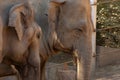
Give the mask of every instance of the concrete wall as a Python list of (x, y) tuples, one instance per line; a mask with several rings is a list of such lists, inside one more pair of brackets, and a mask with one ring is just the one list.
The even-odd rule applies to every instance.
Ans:
[(109, 65), (113, 65), (120, 64), (120, 49), (112, 48), (108, 48), (100, 46), (97, 46), (97, 58), (96, 56), (97, 60), (97, 63), (98, 67), (101, 67)]

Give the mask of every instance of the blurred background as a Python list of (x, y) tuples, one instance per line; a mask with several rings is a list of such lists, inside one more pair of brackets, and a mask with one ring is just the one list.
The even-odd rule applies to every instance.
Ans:
[(97, 45), (106, 47), (119, 48), (120, 48), (120, 0), (98, 0), (97, 9)]

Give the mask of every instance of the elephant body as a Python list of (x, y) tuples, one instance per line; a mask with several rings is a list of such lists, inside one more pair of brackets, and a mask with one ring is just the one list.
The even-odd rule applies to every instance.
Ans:
[[(19, 41), (17, 37), (16, 30), (15, 32), (14, 28), (10, 28), (6, 27), (8, 28), (3, 28), (3, 57), (5, 54), (5, 57), (9, 59), (10, 57), (10, 60), (15, 61), (17, 62), (15, 63), (20, 63), (18, 62), (23, 63), (25, 62), (26, 64), (26, 60), (24, 59), (27, 59), (28, 53), (28, 49), (31, 42), (30, 41), (33, 36), (34, 30), (32, 27), (30, 31), (31, 32), (25, 33), (24, 37), (23, 35), (23, 40)], [(29, 39), (28, 37), (29, 35)]]
[(45, 63), (50, 56), (55, 54), (60, 51), (67, 53), (76, 57), (75, 58), (80, 62), (76, 64), (79, 65), (78, 73), (79, 72), (77, 79), (78, 77), (78, 80), (93, 80), (94, 68), (94, 64), (92, 64), (93, 55), (92, 54), (92, 33), (94, 30), (93, 23), (91, 17), (91, 10), (90, 1), (88, 0), (48, 0), (41, 0), (39, 12), (41, 12), (39, 17), (41, 18), (39, 20), (44, 22), (40, 24), (42, 26), (43, 34), (43, 35), (40, 46), (41, 65), (43, 65), (40, 70), (44, 71), (40, 74), (44, 74), (42, 76), (42, 80), (45, 80), (44, 75), (45, 71), (44, 67)]
[[(50, 56), (55, 54), (60, 51), (62, 51), (71, 55), (74, 55), (76, 56), (80, 63), (77, 65), (81, 66), (79, 68), (79, 79), (77, 80), (94, 80), (91, 78), (92, 72), (92, 59), (93, 57), (92, 52), (92, 48), (91, 39), (93, 28), (93, 24), (91, 18), (91, 14), (90, 1), (88, 0), (28, 0), (31, 1), (33, 6), (35, 10), (35, 19), (40, 26), (41, 26), (43, 34), (42, 35), (39, 47), (40, 63), (40, 80), (45, 80), (45, 64), (47, 60)], [(8, 2), (10, 1), (4, 0), (7, 2), (3, 2), (6, 4), (10, 4), (9, 7), (12, 6), (12, 3)], [(25, 1), (23, 0), (10, 0), (14, 2), (16, 2), (14, 3)], [(17, 48), (15, 45), (15, 48), (19, 49), (19, 45), (21, 47), (25, 44), (19, 44), (22, 42), (19, 42)], [(29, 68), (29, 73), (27, 73), (33, 75), (33, 69)], [(4, 15), (3, 21), (7, 19), (9, 15), (5, 14)], [(21, 51), (18, 53), (20, 54), (18, 57), (20, 58), (20, 55), (22, 55), (24, 55)], [(28, 80), (34, 80), (34, 78), (32, 79), (30, 75), (29, 75), (30, 77), (29, 79), (25, 79)], [(21, 41), (20, 34), (17, 38), (18, 40), (18, 37)], [(3, 10), (6, 14), (9, 9), (6, 11)], [(7, 22), (3, 22), (3, 24), (7, 24)], [(11, 33), (15, 33), (17, 31), (15, 31)], [(25, 56), (26, 55), (28, 54), (26, 52)], [(0, 10), (2, 10), (1, 7), (0, 8)], [(18, 34), (13, 34), (16, 35)], [(15, 40), (17, 43), (16, 39)], [(5, 43), (8, 44), (10, 43)], [(25, 48), (24, 50), (26, 51)], [(24, 58), (23, 61), (24, 63)], [(1, 45), (0, 47), (1, 49)], [(76, 55), (74, 54), (78, 54)], [(21, 60), (20, 62), (22, 62)], [(29, 54), (29, 51), (28, 53)]]
[[(9, 9), (4, 6), (3, 9), (0, 10), (1, 14), (0, 15), (0, 26), (1, 30), (0, 35), (1, 33), (0, 38), (1, 38), (0, 43), (3, 43), (0, 46), (1, 47), (0, 60), (1, 60), (0, 62), (10, 65), (15, 65), (15, 66), (19, 72), (22, 78), (22, 80), (33, 80), (33, 79), (29, 78), (29, 76), (34, 76), (34, 79), (35, 80), (40, 80), (40, 64), (39, 49), (39, 45), (42, 34), (42, 32), (40, 26), (35, 22), (34, 17), (34, 11), (30, 3), (28, 2), (19, 2), (21, 3), (16, 3), (9, 8)], [(26, 68), (31, 67), (28, 69), (32, 69), (33, 70), (33, 74), (29, 74), (29, 70)], [(5, 15), (3, 14), (2, 10), (4, 11), (8, 11)]]

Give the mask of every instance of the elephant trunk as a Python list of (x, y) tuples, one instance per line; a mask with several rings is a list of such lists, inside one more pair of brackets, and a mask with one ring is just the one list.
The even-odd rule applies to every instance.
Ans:
[[(85, 80), (91, 80), (91, 73), (92, 75), (91, 68), (92, 63), (91, 65), (92, 61), (91, 63), (92, 57), (91, 55), (88, 55), (88, 57), (84, 59), (83, 60), (83, 64), (82, 62), (83, 68), (84, 73), (83, 71), (83, 73), (84, 77), (83, 75), (84, 79)], [(82, 65), (80, 63), (80, 61), (78, 65)], [(82, 59), (81, 58), (81, 60), (82, 60)]]
[(77, 49), (73, 51), (74, 55), (76, 59), (75, 59), (77, 63), (77, 80), (92, 80), (92, 78), (93, 72), (92, 72), (94, 68), (92, 67), (94, 67), (92, 63), (92, 57), (93, 59), (92, 52), (92, 47), (90, 45), (86, 44), (82, 45), (82, 47), (81, 49), (79, 44), (79, 48), (75, 48)]

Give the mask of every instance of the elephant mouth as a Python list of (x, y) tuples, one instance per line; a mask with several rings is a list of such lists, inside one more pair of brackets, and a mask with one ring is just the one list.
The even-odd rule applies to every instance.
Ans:
[[(77, 66), (77, 60), (81, 60), (78, 58), (81, 56), (78, 56), (78, 49), (74, 49), (76, 48), (72, 45), (72, 47), (67, 48), (60, 42), (59, 42), (54, 49), (54, 50), (58, 51), (56, 50), (61, 51), (65, 53), (69, 54), (73, 56), (73, 60)], [(59, 45), (58, 46), (58, 44), (59, 44)]]
[(63, 52), (69, 54), (73, 56), (73, 61), (75, 62), (76, 66), (78, 62), (76, 61), (80, 60), (80, 56), (78, 54), (78, 50), (73, 48), (67, 49), (66, 50), (64, 47)]

